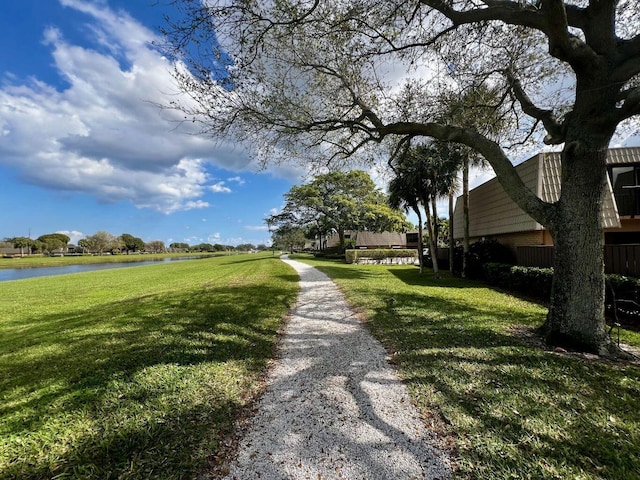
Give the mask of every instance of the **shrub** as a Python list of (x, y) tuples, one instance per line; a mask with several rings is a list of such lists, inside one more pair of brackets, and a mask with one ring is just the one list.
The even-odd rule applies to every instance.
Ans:
[(481, 240), (470, 245), (467, 255), (467, 269), (466, 274), (467, 278), (476, 279), (484, 279), (484, 273), (483, 266), (487, 263), (500, 263), (514, 265), (516, 261), (514, 253), (506, 246), (500, 243), (496, 240)]
[[(524, 267), (492, 262), (483, 265), (483, 278), (486, 283), (497, 286), (506, 290), (522, 294), (534, 298), (545, 301), (550, 299), (553, 276), (553, 268)], [(606, 276), (606, 307), (609, 312), (613, 313), (613, 299), (617, 300), (630, 301), (640, 304), (640, 279), (611, 274)]]
[(416, 249), (368, 249), (366, 250), (347, 250), (345, 253), (346, 262), (350, 264), (357, 262), (358, 258), (371, 258), (375, 260), (382, 260), (388, 258), (413, 257), (417, 257), (418, 253)]
[(549, 268), (525, 267), (499, 263), (494, 263), (490, 262), (483, 266), (483, 275), (486, 282), (504, 289), (522, 294), (545, 301), (549, 301), (553, 276), (553, 269)]

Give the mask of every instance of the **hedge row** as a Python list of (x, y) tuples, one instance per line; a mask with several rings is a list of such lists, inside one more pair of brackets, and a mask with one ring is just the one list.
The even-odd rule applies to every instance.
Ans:
[(550, 298), (553, 275), (553, 268), (523, 267), (500, 263), (491, 262), (482, 265), (482, 280), (489, 284), (494, 285), (507, 290), (519, 293), (542, 300), (548, 301)]
[[(553, 268), (524, 267), (492, 262), (483, 265), (483, 280), (487, 283), (504, 289), (522, 294), (545, 301), (550, 299), (553, 276)], [(616, 275), (606, 275), (606, 304), (611, 306), (614, 294), (616, 299), (632, 300), (640, 303), (640, 279)]]
[(415, 258), (419, 255), (416, 249), (365, 249), (361, 250), (349, 249), (351, 250), (346, 250), (345, 255), (346, 262), (349, 264), (357, 263), (358, 258), (370, 258), (376, 260), (382, 260), (388, 258), (410, 257)]

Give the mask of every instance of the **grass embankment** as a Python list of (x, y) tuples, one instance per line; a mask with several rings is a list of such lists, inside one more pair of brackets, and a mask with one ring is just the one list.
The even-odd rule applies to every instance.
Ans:
[(256, 391), (265, 363), (272, 355), (277, 332), (284, 314), (297, 295), (297, 276), (288, 266), (269, 255), (243, 255), (0, 283), (0, 478), (102, 478), (192, 478), (217, 451), (221, 435), (230, 429), (238, 411)]
[[(341, 287), (351, 303), (365, 314), (371, 331), (389, 349), (417, 404), (450, 438), (456, 451), (456, 478), (491, 479), (640, 479), (640, 367), (616, 365), (547, 352), (526, 345), (511, 327), (515, 325), (538, 326), (543, 322), (546, 308), (488, 288), (482, 284), (453, 278), (434, 280), (428, 271), (421, 277), (415, 267), (355, 266), (326, 261), (306, 259), (333, 278)], [(622, 332), (622, 341), (640, 346), (640, 336), (633, 332)]]
[(0, 258), (0, 269), (40, 267), (50, 267), (83, 264), (110, 263), (141, 262), (142, 261), (158, 261), (170, 258), (210, 256), (219, 255), (229, 255), (226, 253), (174, 253), (170, 254), (151, 254), (89, 255), (67, 256), (39, 256), (39, 255), (20, 257), (6, 258)]

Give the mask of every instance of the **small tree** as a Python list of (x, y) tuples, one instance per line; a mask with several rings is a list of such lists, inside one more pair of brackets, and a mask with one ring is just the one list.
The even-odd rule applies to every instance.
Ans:
[(169, 245), (169, 249), (174, 252), (188, 252), (190, 248), (188, 243), (180, 242), (174, 242)]
[(307, 239), (306, 233), (304, 228), (287, 225), (284, 225), (274, 231), (272, 240), (274, 247), (283, 250), (295, 251), (303, 249)]
[(140, 238), (127, 233), (123, 233), (120, 237), (122, 241), (125, 250), (128, 255), (131, 252), (142, 251), (145, 247), (145, 242)]
[(62, 251), (66, 250), (67, 245), (70, 241), (70, 237), (64, 234), (58, 233), (53, 233), (51, 234), (46, 234), (41, 236), (37, 239), (43, 246), (44, 251), (51, 253), (58, 251)]
[(27, 237), (15, 237), (7, 240), (12, 244), (14, 248), (20, 248), (21, 257), (25, 256), (24, 255), (24, 249), (26, 248), (30, 248), (33, 244), (33, 240)]
[(436, 199), (443, 195), (448, 195), (456, 174), (457, 160), (444, 155), (445, 149), (437, 143), (421, 144), (407, 149), (392, 164), (396, 176), (394, 180), (395, 184), (390, 184), (390, 189), (395, 190), (394, 195), (403, 200), (417, 212), (420, 224), (419, 237), (420, 249), (422, 234), (422, 217), (419, 212), (421, 204), (425, 212), (429, 246), (435, 278), (439, 278), (439, 268), (437, 260), (438, 230)]
[(119, 243), (118, 238), (106, 231), (99, 231), (92, 235), (85, 238), (81, 245), (79, 241), (79, 243), (83, 248), (87, 248), (91, 253), (96, 253), (100, 255), (104, 254), (105, 252), (109, 252), (118, 247)]
[(306, 232), (311, 228), (321, 233), (334, 231), (338, 236), (340, 249), (344, 249), (346, 230), (362, 231), (367, 230), (373, 231), (400, 230), (408, 228), (403, 213), (388, 206), (386, 195), (378, 189), (368, 174), (360, 170), (345, 172), (336, 171), (315, 176), (309, 183), (291, 188), (285, 195), (286, 202), (282, 212), (266, 219), (267, 224), (279, 227), (298, 228)]
[(416, 215), (418, 219), (418, 247), (419, 269), (420, 274), (423, 274), (424, 262), (423, 227), (422, 213), (420, 209), (420, 197), (417, 190), (413, 175), (403, 169), (396, 170), (396, 175), (390, 182), (388, 186), (389, 198), (389, 203), (393, 209), (398, 209), (402, 208), (406, 210), (411, 209)]
[(167, 250), (166, 249), (164, 242), (160, 240), (152, 240), (154, 241), (147, 242), (145, 248), (148, 251), (154, 253), (163, 253)]

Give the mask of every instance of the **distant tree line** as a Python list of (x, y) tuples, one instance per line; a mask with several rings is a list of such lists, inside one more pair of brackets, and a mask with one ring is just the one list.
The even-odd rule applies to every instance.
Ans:
[(193, 246), (186, 243), (177, 242), (169, 244), (168, 248), (162, 240), (155, 240), (146, 242), (139, 237), (127, 233), (117, 236), (105, 231), (100, 231), (79, 240), (77, 245), (70, 245), (70, 236), (60, 233), (54, 233), (42, 235), (35, 239), (27, 237), (9, 237), (0, 242), (0, 246), (11, 247), (19, 249), (21, 255), (37, 254), (60, 255), (73, 253), (78, 254), (119, 254), (142, 253), (186, 253), (266, 250), (270, 248), (263, 244), (257, 246), (247, 243), (234, 246), (218, 244), (202, 243)]

